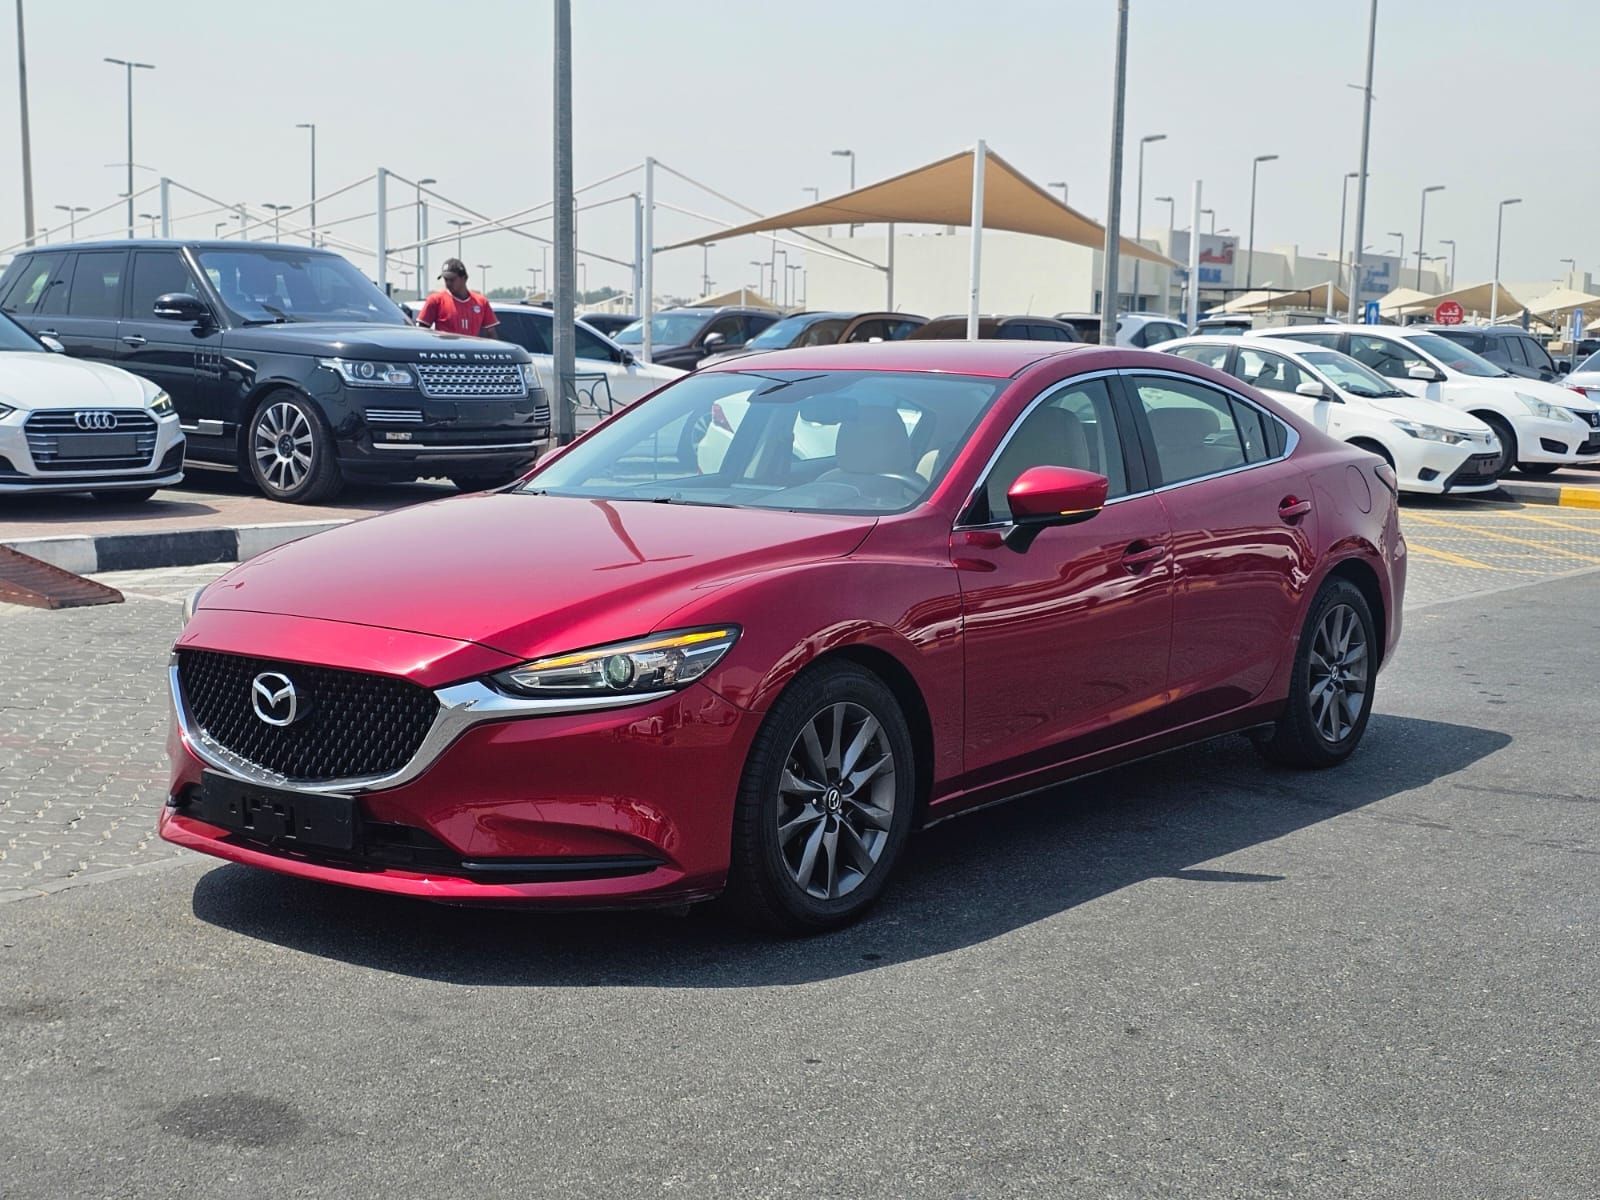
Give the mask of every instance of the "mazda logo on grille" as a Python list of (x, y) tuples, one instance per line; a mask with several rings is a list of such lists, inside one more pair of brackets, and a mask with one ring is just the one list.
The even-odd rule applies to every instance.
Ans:
[(114, 413), (107, 411), (79, 411), (74, 414), (74, 422), (77, 428), (84, 431), (104, 431), (116, 429), (118, 419)]
[(252, 685), (252, 708), (258, 718), (266, 724), (277, 727), (286, 727), (294, 723), (300, 716), (300, 699), (294, 683), (286, 675), (276, 672), (265, 672), (255, 676)]

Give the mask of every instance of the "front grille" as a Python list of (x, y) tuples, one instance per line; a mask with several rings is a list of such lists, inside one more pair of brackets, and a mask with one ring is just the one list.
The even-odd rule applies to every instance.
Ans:
[[(253, 764), (293, 780), (311, 782), (386, 775), (398, 770), (414, 757), (437, 715), (438, 703), (431, 691), (406, 681), (379, 675), (198, 650), (178, 652), (178, 678), (183, 700), (194, 721), (215, 743)], [(278, 672), (294, 683), (302, 715), (286, 728), (263, 722), (254, 709), (253, 684), (258, 674)]]
[(480, 397), (485, 396), (520, 397), (528, 393), (519, 363), (511, 362), (489, 362), (485, 363), (418, 363), (417, 368), (421, 392), (432, 398)]
[(1492, 483), (1496, 480), (1496, 469), (1500, 460), (1498, 452), (1485, 455), (1476, 455), (1469, 458), (1446, 482), (1443, 490), (1448, 491), (1454, 488), (1475, 486)]
[(388, 409), (370, 408), (365, 410), (366, 420), (370, 423), (419, 424), (423, 422), (424, 418), (422, 411), (418, 409)]
[(1578, 449), (1578, 453), (1586, 455), (1600, 453), (1600, 434), (1592, 435), (1581, 444)]
[[(93, 471), (142, 468), (150, 464), (157, 440), (157, 421), (145, 410), (83, 410), (83, 415), (96, 421), (109, 418), (115, 423), (111, 428), (85, 430), (78, 424), (79, 410), (50, 410), (31, 414), (24, 426), (27, 444), (36, 467), (41, 471)], [(110, 453), (94, 456), (61, 457), (62, 438), (85, 439), (92, 449), (94, 439), (117, 443), (119, 449), (131, 434), (134, 439), (134, 453)]]
[(1574, 412), (1575, 416), (1584, 421), (1589, 425), (1594, 428), (1600, 429), (1600, 411), (1588, 411), (1568, 410)]

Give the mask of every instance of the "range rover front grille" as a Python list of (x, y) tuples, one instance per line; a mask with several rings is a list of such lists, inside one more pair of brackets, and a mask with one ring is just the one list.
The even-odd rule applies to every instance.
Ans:
[[(438, 701), (431, 691), (407, 681), (381, 675), (199, 650), (178, 651), (178, 675), (181, 697), (193, 720), (213, 742), (250, 763), (295, 781), (315, 782), (386, 775), (399, 770), (415, 756), (437, 715)], [(257, 712), (255, 684), (261, 675), (281, 676), (294, 686), (296, 719), (286, 726), (272, 725)], [(265, 706), (269, 716), (282, 717), (288, 711), (286, 702)], [(269, 693), (282, 690), (278, 679), (265, 681)]]
[(41, 471), (66, 471), (79, 473), (148, 467), (153, 457), (158, 435), (157, 421), (145, 410), (48, 410), (30, 414), (24, 426), (27, 445), (36, 468)]
[(418, 363), (416, 367), (422, 392), (432, 398), (495, 397), (522, 397), (528, 393), (519, 363), (509, 361), (480, 363)]

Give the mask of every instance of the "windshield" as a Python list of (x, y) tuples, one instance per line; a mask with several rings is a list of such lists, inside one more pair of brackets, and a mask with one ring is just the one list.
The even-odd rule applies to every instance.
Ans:
[(1403, 396), (1408, 394), (1394, 388), (1382, 377), (1361, 363), (1340, 352), (1319, 349), (1301, 351), (1301, 357), (1340, 388), (1355, 395), (1374, 398)]
[(8, 316), (0, 312), (0, 352), (45, 352), (43, 346), (36, 341)]
[(1600, 372), (1600, 352), (1596, 352), (1579, 364), (1575, 369), (1576, 371), (1587, 372)]
[[(675, 346), (689, 343), (707, 320), (703, 314), (664, 314), (656, 314), (651, 319), (651, 334), (653, 346)], [(616, 334), (614, 340), (625, 345), (641, 345), (643, 340), (643, 322), (641, 318)]]
[(1005, 381), (933, 373), (749, 371), (694, 374), (628, 409), (526, 482), (524, 492), (599, 499), (868, 515), (904, 511), (922, 500), (948, 467), (981, 414), (1005, 386)]
[(800, 346), (830, 345), (836, 343), (847, 322), (839, 318), (820, 319), (814, 315), (804, 316), (798, 315), (780, 320), (746, 343), (745, 349), (778, 349)]
[(199, 250), (199, 262), (230, 313), (239, 321), (250, 323), (333, 321), (396, 325), (408, 323), (402, 311), (350, 263), (337, 255), (240, 247), (236, 249)]
[(1406, 336), (1406, 340), (1430, 355), (1450, 369), (1473, 377), (1506, 377), (1508, 373), (1464, 347), (1436, 334), (1421, 333)]

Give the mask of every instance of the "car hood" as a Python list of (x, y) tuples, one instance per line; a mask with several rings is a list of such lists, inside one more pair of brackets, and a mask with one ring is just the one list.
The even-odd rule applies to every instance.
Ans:
[(142, 407), (158, 390), (155, 385), (127, 371), (108, 365), (52, 353), (0, 352), (0, 403), (23, 410)]
[(260, 352), (317, 355), (405, 362), (431, 361), (456, 362), (530, 361), (526, 350), (509, 342), (437, 332), (413, 326), (363, 323), (290, 322), (230, 329), (222, 339), (227, 349)]
[[(689, 601), (743, 576), (850, 554), (876, 523), (869, 517), (578, 499), (502, 492), (450, 498), (363, 520), (271, 550), (237, 567), (205, 589), (199, 608), (279, 614), (373, 626), (473, 642), (524, 659), (653, 632)], [(757, 614), (728, 613), (729, 621), (754, 619)]]
[(1361, 398), (1362, 403), (1381, 413), (1395, 418), (1431, 425), (1458, 432), (1481, 434), (1490, 432), (1490, 427), (1475, 416), (1443, 403), (1409, 396)]

